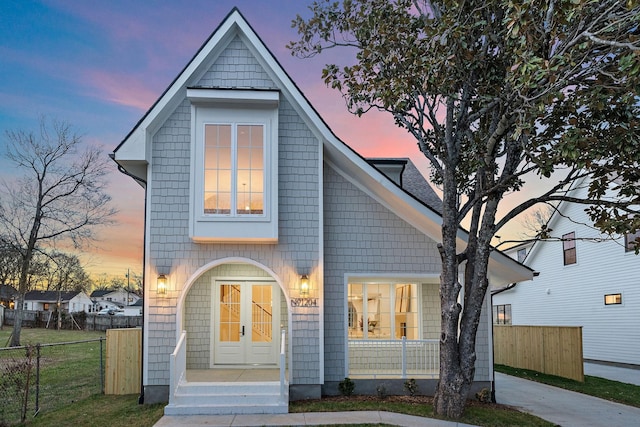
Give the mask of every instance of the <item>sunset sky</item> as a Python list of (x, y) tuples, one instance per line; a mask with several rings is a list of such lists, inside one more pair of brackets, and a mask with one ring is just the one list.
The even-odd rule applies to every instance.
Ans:
[[(238, 8), (337, 136), (364, 156), (410, 157), (423, 173), (428, 173), (428, 164), (409, 135), (394, 126), (390, 116), (375, 112), (359, 119), (348, 113), (338, 92), (326, 88), (321, 79), (321, 71), (327, 57), (304, 60), (292, 57), (284, 45), (298, 37), (290, 22), (298, 14), (309, 17), (306, 0), (197, 0), (179, 1), (107, 0), (53, 0), (49, 1), (3, 0), (0, 4), (0, 128), (3, 146), (5, 130), (36, 129), (40, 115), (67, 121), (83, 136), (85, 143), (102, 145), (106, 155), (114, 149), (181, 70), (234, 6)], [(143, 190), (134, 181), (118, 172), (114, 164), (110, 180), (110, 193), (119, 212), (117, 225), (100, 232), (101, 240), (85, 252), (82, 259), (91, 273), (125, 274), (127, 269), (140, 273), (142, 268)], [(4, 160), (0, 162), (3, 174), (10, 173)]]

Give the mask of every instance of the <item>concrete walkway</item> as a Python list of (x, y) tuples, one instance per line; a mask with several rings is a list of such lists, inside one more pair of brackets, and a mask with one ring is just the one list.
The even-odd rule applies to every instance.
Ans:
[(352, 412), (332, 412), (300, 413), (273, 415), (231, 415), (209, 416), (202, 415), (198, 416), (163, 416), (153, 427), (198, 427), (259, 426), (303, 426), (349, 424), (386, 424), (405, 427), (414, 427), (418, 426), (431, 427), (475, 427), (467, 424), (381, 411), (356, 411)]
[(509, 405), (517, 408), (522, 411), (532, 414), (563, 427), (623, 427), (640, 425), (640, 408), (631, 407), (582, 394), (499, 373), (495, 373), (496, 393), (496, 399), (497, 403)]
[(584, 365), (584, 374), (586, 375), (600, 377), (620, 382), (632, 384), (640, 386), (640, 369), (626, 368), (599, 363), (585, 362)]

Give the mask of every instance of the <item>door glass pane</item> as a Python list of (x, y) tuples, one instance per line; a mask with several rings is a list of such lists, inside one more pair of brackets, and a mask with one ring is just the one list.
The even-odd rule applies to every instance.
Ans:
[(272, 285), (260, 285), (254, 284), (252, 287), (252, 301), (251, 305), (252, 309), (252, 342), (271, 342), (273, 325), (272, 314)]
[(224, 284), (220, 286), (220, 298), (219, 305), (220, 315), (219, 332), (220, 342), (236, 342), (240, 341), (240, 337), (241, 299), (240, 284)]

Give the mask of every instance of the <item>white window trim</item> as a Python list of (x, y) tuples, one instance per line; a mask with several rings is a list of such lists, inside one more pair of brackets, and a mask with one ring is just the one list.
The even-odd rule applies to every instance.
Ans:
[[(278, 241), (278, 105), (279, 91), (244, 90), (187, 89), (187, 96), (191, 103), (191, 156), (189, 218), (189, 236), (196, 243), (226, 242), (274, 243)], [(203, 197), (204, 175), (204, 145), (202, 139), (205, 124), (259, 124), (264, 125), (264, 205), (264, 215), (231, 215), (205, 214)]]

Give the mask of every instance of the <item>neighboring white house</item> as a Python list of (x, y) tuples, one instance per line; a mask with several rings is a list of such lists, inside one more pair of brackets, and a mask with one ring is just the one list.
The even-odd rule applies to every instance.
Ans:
[(126, 306), (135, 304), (140, 298), (138, 295), (132, 292), (121, 288), (118, 288), (114, 290), (96, 290), (92, 292), (90, 296), (94, 303), (96, 311), (105, 308), (122, 308)]
[[(585, 359), (618, 363), (640, 365), (640, 258), (627, 243), (632, 241), (639, 235), (622, 237), (613, 241), (588, 224), (592, 223), (586, 214), (584, 205), (562, 202), (547, 224), (554, 237), (562, 237), (565, 241), (538, 241), (531, 248), (524, 263), (540, 274), (532, 281), (518, 284), (511, 288), (493, 295), (494, 322), (529, 325), (581, 326), (583, 338), (583, 355)], [(572, 195), (583, 197), (587, 194), (584, 186), (576, 186), (572, 191)]]
[[(405, 375), (424, 380), (422, 391), (434, 390), (438, 375), (440, 323), (439, 274), (440, 202), (413, 165), (405, 159), (364, 159), (339, 139), (330, 130), (237, 9), (233, 10), (113, 153), (114, 160), (146, 190), (144, 278), (143, 396), (145, 404), (169, 400), (166, 414), (265, 412), (286, 412), (288, 400), (338, 394), (338, 383), (348, 376), (358, 382), (358, 391), (375, 393), (376, 375), (385, 375), (385, 383), (402, 393), (402, 349), (408, 357)], [(490, 303), (488, 297), (478, 333), (475, 387), (492, 387), (492, 364)], [(532, 271), (496, 250), (490, 259), (491, 283), (497, 286), (532, 278)], [(257, 381), (248, 390), (245, 382), (219, 384), (215, 379), (233, 369), (249, 369), (257, 367), (275, 370), (275, 381)], [(256, 389), (276, 400), (266, 405), (257, 402)], [(459, 240), (464, 243), (468, 235), (460, 229)], [(280, 368), (285, 382), (277, 381)]]
[(134, 304), (122, 307), (123, 312), (125, 316), (141, 316), (143, 311), (143, 303), (142, 299), (137, 300)]
[(88, 313), (92, 311), (93, 303), (87, 294), (83, 292), (69, 291), (57, 292), (59, 291), (31, 291), (26, 293), (24, 299), (24, 310), (47, 311), (52, 312), (56, 310), (58, 301), (60, 301), (60, 309), (71, 313), (83, 311)]

